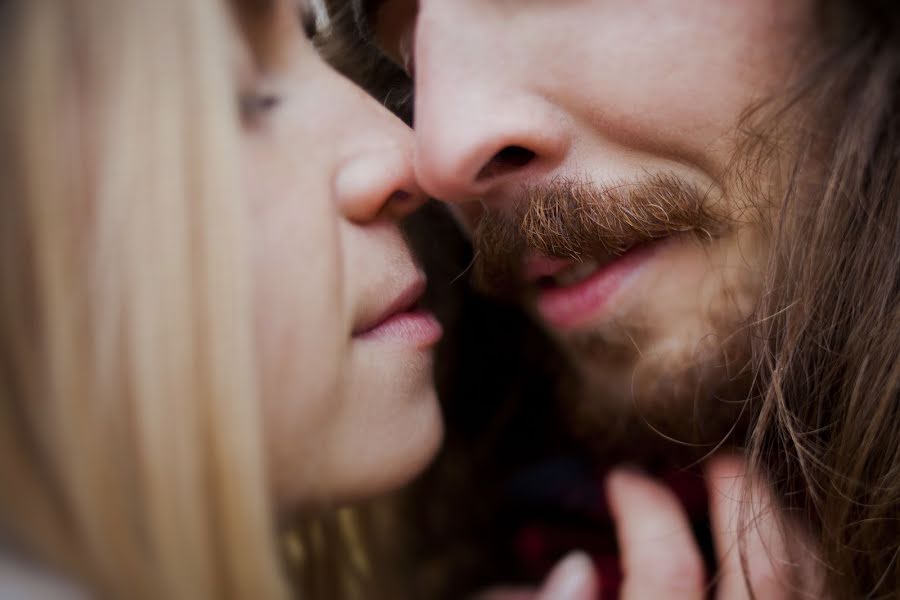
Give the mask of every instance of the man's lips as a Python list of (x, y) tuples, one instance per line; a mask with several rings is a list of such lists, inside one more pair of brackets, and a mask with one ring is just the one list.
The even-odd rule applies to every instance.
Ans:
[(616, 260), (619, 256), (608, 256), (603, 259), (593, 258), (581, 260), (552, 257), (536, 253), (532, 253), (525, 256), (521, 273), (521, 278), (527, 285), (535, 287), (540, 290), (569, 287), (587, 278), (604, 265)]
[(581, 261), (535, 256), (527, 257), (523, 265), (523, 276), (526, 282), (532, 286), (536, 293), (535, 305), (537, 312), (549, 326), (562, 330), (573, 329), (599, 317), (607, 307), (612, 296), (619, 290), (629, 277), (651, 257), (660, 241), (635, 246), (620, 255), (602, 260)]
[(362, 340), (392, 338), (409, 342), (419, 346), (429, 346), (437, 342), (442, 334), (441, 326), (432, 313), (419, 309), (417, 305), (426, 290), (426, 279), (418, 277), (403, 288), (401, 292), (394, 295), (392, 300), (366, 311), (353, 330), (352, 338)]
[(529, 253), (525, 258), (523, 262), (522, 277), (527, 283), (536, 283), (545, 277), (553, 277), (564, 270), (577, 264), (577, 261), (573, 259), (551, 257), (537, 253)]

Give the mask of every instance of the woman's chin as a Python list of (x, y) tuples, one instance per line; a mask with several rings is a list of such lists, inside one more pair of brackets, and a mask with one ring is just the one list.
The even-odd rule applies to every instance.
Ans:
[[(407, 385), (401, 390), (382, 390), (372, 395), (369, 407), (381, 406), (381, 410), (366, 410), (367, 416), (354, 409), (349, 412), (360, 416), (334, 432), (327, 444), (296, 454), (296, 469), (292, 472), (281, 465), (281, 476), (274, 486), (276, 501), (282, 512), (289, 513), (309, 506), (332, 507), (369, 499), (392, 492), (408, 484), (425, 470), (440, 449), (444, 433), (443, 419), (433, 384), (429, 376), (427, 381), (420, 382), (413, 394)], [(392, 397), (394, 401), (386, 404), (385, 399)]]

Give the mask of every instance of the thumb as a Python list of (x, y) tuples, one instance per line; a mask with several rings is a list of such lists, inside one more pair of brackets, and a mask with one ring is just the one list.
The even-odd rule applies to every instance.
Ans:
[(599, 590), (598, 579), (591, 559), (583, 552), (576, 551), (569, 554), (559, 562), (547, 578), (535, 597), (535, 600), (599, 600)]

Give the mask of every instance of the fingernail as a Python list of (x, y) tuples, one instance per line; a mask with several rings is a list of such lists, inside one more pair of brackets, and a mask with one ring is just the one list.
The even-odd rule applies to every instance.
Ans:
[(595, 575), (593, 563), (588, 555), (580, 551), (574, 551), (567, 555), (557, 566), (549, 576), (539, 596), (542, 599), (567, 600), (581, 600), (592, 596), (593, 579)]

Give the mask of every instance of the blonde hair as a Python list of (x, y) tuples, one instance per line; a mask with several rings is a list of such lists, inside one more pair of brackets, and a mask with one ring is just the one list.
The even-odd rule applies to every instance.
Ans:
[(0, 5), (0, 118), (0, 468), (0, 520), (7, 535), (34, 556), (104, 596), (138, 598), (278, 598), (287, 596), (266, 482), (255, 374), (238, 165), (238, 122), (229, 17), (219, 0), (8, 0)]

